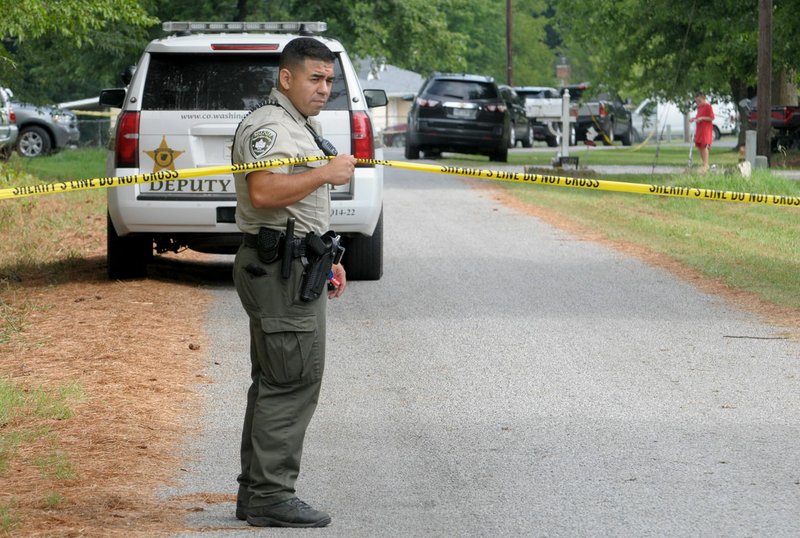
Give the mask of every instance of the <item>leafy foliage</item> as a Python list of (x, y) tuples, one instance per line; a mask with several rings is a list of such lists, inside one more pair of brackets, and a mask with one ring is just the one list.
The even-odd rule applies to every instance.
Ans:
[[(585, 57), (587, 78), (603, 80), (636, 97), (657, 96), (677, 100), (699, 89), (718, 94), (744, 97), (748, 86), (755, 85), (757, 68), (759, 4), (757, 0), (560, 0), (557, 5), (558, 28), (571, 50), (592, 51)], [(797, 70), (800, 65), (800, 52), (797, 40), (787, 38), (800, 30), (800, 23), (796, 16), (788, 16), (792, 0), (774, 0), (773, 31), (773, 65), (775, 69)]]
[[(0, 83), (13, 88), (18, 96), (35, 102), (60, 101), (96, 95), (99, 89), (117, 84), (121, 69), (136, 62), (148, 40), (161, 35), (160, 20), (323, 20), (329, 24), (327, 35), (340, 39), (353, 56), (385, 58), (391, 64), (427, 75), (434, 71), (466, 72), (491, 75), (504, 83), (507, 79), (506, 52), (506, 2), (495, 0), (413, 0), (376, 2), (372, 0), (272, 0), (268, 2), (249, 0), (62, 0), (58, 2), (31, 0), (8, 4), (0, 28), (7, 49), (0, 48)], [(636, 100), (652, 95), (679, 100), (698, 88), (721, 94), (738, 96), (750, 93), (755, 82), (758, 34), (758, 0), (513, 0), (513, 83), (517, 85), (555, 85), (555, 60), (564, 54), (572, 69), (571, 82), (589, 81), (609, 86)], [(800, 72), (800, 18), (795, 16), (796, 0), (773, 0), (773, 48), (775, 69)]]

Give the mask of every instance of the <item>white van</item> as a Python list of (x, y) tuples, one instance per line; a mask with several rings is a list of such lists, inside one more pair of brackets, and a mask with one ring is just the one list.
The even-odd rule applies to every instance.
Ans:
[[(285, 44), (296, 36), (325, 31), (325, 22), (290, 23), (240, 22), (165, 22), (162, 29), (170, 35), (150, 42), (139, 60), (126, 89), (103, 90), (99, 103), (120, 109), (106, 171), (111, 177), (189, 168), (230, 165), (232, 140), (236, 127), (247, 112), (266, 99), (277, 78), (278, 59)], [(108, 272), (111, 279), (143, 276), (154, 251), (159, 253), (187, 248), (207, 253), (234, 253), (242, 241), (234, 219), (236, 200), (232, 174), (225, 174), (192, 179), (108, 188)], [(350, 279), (378, 280), (383, 271), (383, 167), (358, 165), (349, 184), (331, 190), (331, 227), (342, 235), (346, 251), (344, 261)], [(387, 100), (384, 90), (362, 90), (347, 53), (338, 41), (317, 37), (336, 54), (335, 75), (330, 101), (318, 117), (325, 137), (342, 153), (350, 153), (359, 159), (382, 159), (369, 107), (386, 106)]]
[[(648, 138), (665, 140), (674, 139), (685, 139), (687, 130), (691, 134), (693, 126), (688, 120), (694, 116), (695, 105), (689, 110), (688, 115), (683, 113), (675, 102), (661, 102), (648, 98), (641, 102), (633, 112), (632, 118), (635, 136), (639, 142)], [(713, 123), (714, 139), (717, 140), (723, 135), (737, 134), (738, 130), (738, 112), (735, 104), (728, 102), (711, 103), (715, 114), (715, 118)]]

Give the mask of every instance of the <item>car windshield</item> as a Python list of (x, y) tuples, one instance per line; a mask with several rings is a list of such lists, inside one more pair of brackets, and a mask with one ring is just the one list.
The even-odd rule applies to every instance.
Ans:
[[(278, 54), (212, 54), (152, 53), (143, 95), (143, 108), (147, 110), (247, 110), (252, 109), (267, 98), (277, 77)], [(326, 110), (348, 110), (348, 96), (340, 63), (337, 57), (334, 68), (334, 82), (330, 98)]]
[(448, 80), (440, 79), (432, 82), (426, 93), (466, 100), (493, 99), (498, 98), (497, 87), (493, 84), (476, 81)]

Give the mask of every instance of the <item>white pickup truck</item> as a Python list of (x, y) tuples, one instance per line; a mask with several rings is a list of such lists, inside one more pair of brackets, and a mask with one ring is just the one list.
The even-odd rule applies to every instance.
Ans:
[[(514, 88), (517, 94), (525, 98), (526, 113), (533, 127), (535, 140), (544, 140), (549, 147), (556, 147), (560, 144), (562, 117), (562, 97), (560, 91), (552, 87), (532, 86), (518, 86)], [(575, 145), (574, 128), (570, 128), (570, 145)], [(574, 105), (570, 104), (570, 116), (576, 115)]]

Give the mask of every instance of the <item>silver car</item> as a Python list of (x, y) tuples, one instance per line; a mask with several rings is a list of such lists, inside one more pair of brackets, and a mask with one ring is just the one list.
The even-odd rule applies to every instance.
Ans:
[(18, 128), (15, 121), (15, 114), (10, 101), (11, 95), (9, 90), (0, 87), (0, 160), (4, 161), (8, 160), (16, 142), (18, 137)]
[(78, 126), (77, 117), (72, 111), (51, 106), (14, 102), (12, 106), (16, 116), (16, 122), (19, 132), (16, 148), (20, 155), (26, 157), (35, 157), (59, 151), (68, 146), (77, 144), (80, 137)]

